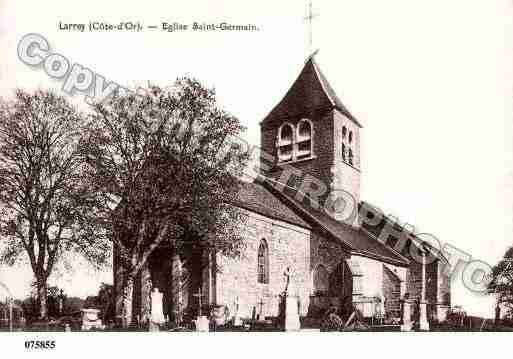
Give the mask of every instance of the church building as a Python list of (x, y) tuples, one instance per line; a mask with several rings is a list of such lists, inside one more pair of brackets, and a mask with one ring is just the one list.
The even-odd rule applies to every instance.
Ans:
[[(363, 127), (343, 104), (311, 56), (284, 97), (260, 124), (261, 140), (260, 177), (252, 182), (243, 182), (237, 200), (230, 204), (246, 214), (246, 222), (239, 227), (246, 246), (241, 258), (235, 259), (216, 254), (203, 255), (200, 276), (193, 277), (191, 267), (178, 256), (163, 249), (153, 254), (145, 271), (134, 287), (134, 310), (143, 317), (151, 286), (159, 288), (164, 298), (164, 314), (172, 319), (180, 312), (194, 311), (200, 303), (212, 306), (225, 306), (231, 315), (237, 312), (241, 318), (273, 319), (279, 315), (280, 299), (286, 285), (290, 281), (289, 294), (297, 296), (301, 322), (317, 325), (327, 309), (351, 302), (366, 317), (390, 323), (400, 323), (402, 301), (425, 305), (428, 321), (444, 320), (450, 305), (450, 282), (444, 271), (448, 261), (410, 232), (360, 198), (361, 162), (360, 149)], [(333, 209), (341, 205), (342, 211)]]

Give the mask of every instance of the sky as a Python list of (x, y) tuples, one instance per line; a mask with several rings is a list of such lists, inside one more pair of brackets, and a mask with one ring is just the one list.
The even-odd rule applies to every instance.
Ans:
[[(427, 232), (483, 261), (494, 264), (513, 243), (513, 131), (511, 117), (513, 110), (513, 5), (511, 0), (479, 1), (348, 0), (338, 1), (318, 0), (313, 2), (314, 13), (319, 15), (313, 22), (313, 48), (320, 50), (315, 59), (342, 101), (362, 124), (362, 179), (361, 198), (415, 226), (419, 232)], [(75, 2), (63, 1), (39, 2), (0, 0), (0, 95), (9, 97), (13, 88), (60, 87), (62, 83), (49, 78), (43, 70), (30, 68), (18, 60), (16, 53), (17, 42), (27, 33), (39, 33), (49, 40), (52, 50), (123, 85), (151, 82), (164, 85), (183, 75), (193, 76), (216, 89), (219, 102), (248, 128), (245, 137), (252, 144), (259, 145), (259, 123), (284, 95), (299, 73), (308, 54), (308, 27), (303, 19), (307, 8), (306, 1), (250, 1), (232, 0), (146, 1), (142, 2), (100, 1)], [(165, 32), (150, 30), (139, 33), (121, 32), (68, 32), (58, 30), (59, 23), (86, 23), (90, 21), (110, 22), (139, 21), (145, 26), (163, 23), (226, 22), (258, 25), (258, 32)], [(112, 281), (110, 272), (97, 272), (82, 264), (69, 273), (62, 273), (50, 279), (72, 295), (84, 296), (96, 294), (100, 281)], [(452, 284), (452, 303), (463, 305), (469, 313), (492, 316), (493, 299), (472, 295), (456, 277)], [(16, 268), (0, 268), (0, 280), (8, 285), (16, 296), (24, 296), (32, 277), (29, 267), (22, 265)]]

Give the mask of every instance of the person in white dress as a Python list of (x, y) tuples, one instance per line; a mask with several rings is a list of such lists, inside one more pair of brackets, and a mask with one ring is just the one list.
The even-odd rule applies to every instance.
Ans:
[(161, 325), (161, 324), (165, 323), (165, 320), (163, 312), (163, 295), (159, 290), (159, 289), (155, 287), (152, 292), (151, 295), (151, 322), (155, 324)]

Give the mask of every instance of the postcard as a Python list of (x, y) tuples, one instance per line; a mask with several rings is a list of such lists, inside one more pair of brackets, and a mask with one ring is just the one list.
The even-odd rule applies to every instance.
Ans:
[[(210, 355), (213, 347), (222, 355), (286, 355), (280, 352), (250, 353), (268, 338), (284, 350), (298, 350), (298, 356), (307, 356), (310, 349), (376, 339), (377, 356), (391, 334), (398, 344), (410, 340), (408, 351), (418, 351), (425, 338), (445, 340), (462, 332), (513, 332), (513, 26), (511, 1), (279, 1), (55, 1), (1, 0), (0, 15), (0, 340), (23, 354), (51, 353), (68, 357), (81, 345), (96, 349), (118, 340), (130, 356), (139, 347), (177, 346), (194, 339), (182, 355)], [(363, 348), (352, 347), (352, 354), (370, 356)]]

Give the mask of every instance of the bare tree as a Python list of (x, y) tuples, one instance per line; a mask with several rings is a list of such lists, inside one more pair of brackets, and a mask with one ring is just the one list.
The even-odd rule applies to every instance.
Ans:
[(41, 318), (47, 318), (47, 280), (64, 253), (71, 252), (80, 253), (97, 266), (107, 262), (109, 248), (102, 231), (94, 225), (92, 208), (87, 201), (81, 181), (81, 158), (76, 150), (85, 118), (64, 98), (48, 91), (37, 91), (33, 93), (17, 90), (12, 100), (1, 100), (0, 105), (0, 234), (1, 243), (0, 261), (10, 266), (27, 257), (36, 279)]
[(171, 89), (164, 90), (150, 85), (144, 95), (127, 94), (115, 96), (96, 105), (94, 118), (81, 146), (89, 169), (88, 178), (91, 186), (89, 193), (94, 194), (105, 228), (109, 231), (118, 255), (121, 280), (116, 292), (116, 311), (125, 317), (125, 327), (135, 316), (131, 307), (133, 282), (147, 262), (150, 255), (164, 243), (178, 249), (190, 245), (236, 255), (239, 251), (241, 242), (235, 227), (241, 220), (240, 212), (225, 204), (237, 194), (239, 182), (236, 177), (242, 172), (248, 157), (241, 146), (236, 144), (226, 145), (229, 137), (238, 135), (243, 129), (237, 119), (218, 107), (213, 90), (205, 88), (197, 81), (185, 78), (177, 81)]

